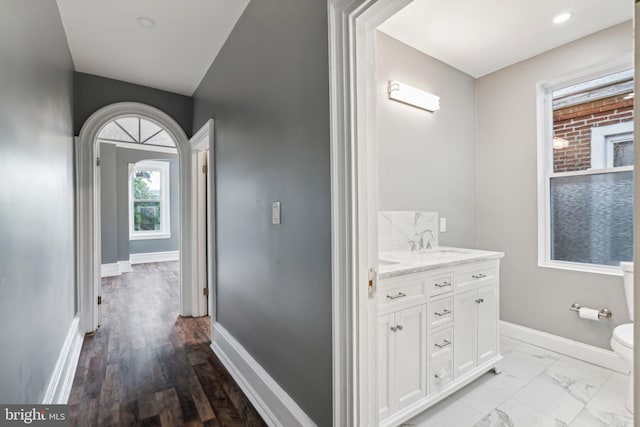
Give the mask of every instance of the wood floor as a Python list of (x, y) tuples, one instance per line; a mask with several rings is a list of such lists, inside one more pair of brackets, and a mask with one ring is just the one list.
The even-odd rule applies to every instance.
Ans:
[(266, 425), (210, 348), (210, 318), (179, 318), (178, 262), (135, 265), (132, 273), (103, 279), (103, 325), (96, 333), (85, 337), (69, 401), (71, 424), (75, 426), (201, 426), (262, 426)]

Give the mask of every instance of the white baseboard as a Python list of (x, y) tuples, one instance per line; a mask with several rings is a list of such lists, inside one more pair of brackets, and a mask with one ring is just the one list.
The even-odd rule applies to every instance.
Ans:
[(53, 372), (42, 400), (42, 404), (66, 404), (68, 401), (83, 342), (84, 335), (79, 328), (80, 317), (78, 314), (73, 320), (58, 358)]
[(146, 253), (130, 254), (130, 261), (131, 265), (146, 263), (163, 262), (171, 261), (175, 261), (179, 260), (179, 251), (169, 251), (165, 252), (158, 252)]
[(101, 277), (107, 277), (116, 276), (121, 274), (119, 263), (112, 263), (108, 264), (102, 264), (101, 267)]
[(623, 360), (613, 351), (590, 345), (519, 325), (504, 321), (500, 321), (500, 332), (504, 335), (543, 348), (616, 371), (627, 375), (630, 373), (629, 368)]
[(126, 273), (132, 272), (132, 265), (138, 264), (158, 262), (175, 261), (179, 260), (179, 251), (169, 251), (167, 252), (144, 253), (136, 254), (130, 254), (130, 260), (124, 261), (118, 261), (117, 263), (103, 264), (101, 266), (101, 277), (106, 277), (117, 276)]
[(295, 402), (259, 364), (224, 327), (216, 323), (213, 328), (211, 347), (267, 424), (273, 427), (314, 426), (316, 425)]

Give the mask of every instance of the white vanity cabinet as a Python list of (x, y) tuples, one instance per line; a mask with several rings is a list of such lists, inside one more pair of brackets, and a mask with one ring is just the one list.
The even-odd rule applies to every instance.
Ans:
[(497, 296), (497, 284), (489, 284), (474, 290), (469, 290), (455, 295), (454, 300), (455, 311), (458, 315), (455, 320), (454, 325), (456, 348), (454, 359), (455, 374), (456, 378), (497, 355), (498, 351), (498, 341)]
[(427, 305), (422, 303), (406, 307), (407, 304), (395, 306), (395, 311), (380, 315), (378, 325), (378, 350), (379, 415), (381, 419), (417, 401), (426, 395), (427, 385), (426, 365), (427, 317)]
[(378, 379), (379, 395), (378, 404), (380, 425), (385, 427), (398, 425), (428, 408), (494, 367), (500, 359), (498, 344), (498, 285), (499, 259), (490, 259), (406, 274), (380, 280), (377, 295), (379, 319), (378, 342)]

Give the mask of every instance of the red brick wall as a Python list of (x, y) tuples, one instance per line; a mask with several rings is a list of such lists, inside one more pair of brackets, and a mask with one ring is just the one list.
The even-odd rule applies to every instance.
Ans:
[(565, 107), (554, 111), (553, 115), (554, 131), (554, 137), (564, 138), (569, 141), (569, 147), (562, 149), (554, 149), (554, 172), (562, 172), (589, 169), (591, 162), (591, 127), (605, 126), (633, 120), (633, 99), (622, 99), (629, 94), (621, 94), (616, 96), (602, 99), (591, 102)]

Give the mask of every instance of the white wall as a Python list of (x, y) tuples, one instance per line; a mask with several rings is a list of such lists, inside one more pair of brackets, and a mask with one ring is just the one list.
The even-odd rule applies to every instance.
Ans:
[[(477, 187), (478, 245), (483, 248), (504, 251), (506, 255), (501, 267), (501, 316), (504, 320), (590, 344), (608, 348), (612, 329), (618, 324), (629, 321), (620, 277), (541, 268), (537, 264), (537, 168), (536, 85), (539, 81), (560, 78), (597, 64), (605, 64), (628, 54), (631, 60), (633, 49), (633, 31), (631, 22), (626, 22), (490, 74), (477, 80), (478, 141), (477, 152)], [(614, 311), (612, 320), (598, 323), (579, 319), (575, 313), (567, 310), (573, 302), (596, 308), (607, 307)]]
[[(448, 246), (475, 247), (476, 240), (475, 163), (476, 127), (475, 83), (474, 78), (402, 43), (378, 31), (377, 38), (377, 77), (378, 87), (377, 110), (377, 126), (379, 169), (379, 207), (381, 211), (400, 210), (423, 211), (438, 211), (441, 217), (447, 217), (448, 231), (440, 235), (440, 244)], [(389, 80), (397, 80), (441, 96), (441, 110), (431, 113), (387, 99), (387, 87)]]

